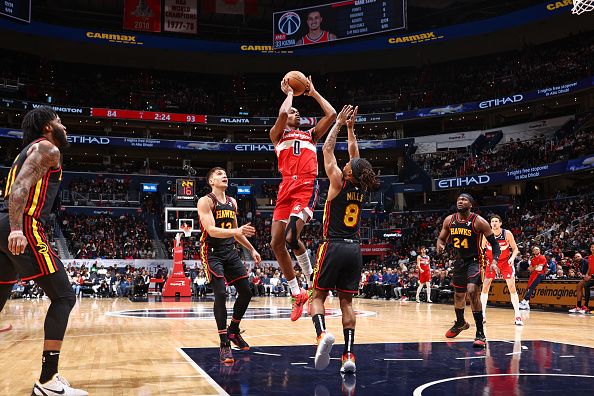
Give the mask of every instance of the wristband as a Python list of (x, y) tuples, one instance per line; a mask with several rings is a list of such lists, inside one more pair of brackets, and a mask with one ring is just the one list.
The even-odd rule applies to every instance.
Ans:
[(23, 231), (21, 230), (13, 230), (15, 231), (11, 231), (9, 235), (18, 234), (23, 235)]

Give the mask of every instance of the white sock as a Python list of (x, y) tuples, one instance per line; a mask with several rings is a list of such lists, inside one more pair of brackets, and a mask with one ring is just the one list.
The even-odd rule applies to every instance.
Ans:
[(512, 304), (514, 309), (515, 317), (520, 317), (519, 302), (519, 297), (517, 293), (518, 292), (514, 293), (510, 293), (510, 296)]
[(431, 299), (431, 287), (430, 283), (426, 283), (427, 299), (428, 302), (432, 302)]
[(288, 281), (288, 283), (290, 290), (291, 295), (296, 295), (300, 294), (300, 287), (296, 278), (292, 278), (294, 279)]
[(296, 258), (302, 270), (302, 271), (306, 278), (307, 283), (311, 288), (311, 279), (310, 275), (311, 275), (313, 271), (309, 256), (307, 252), (307, 251), (300, 255), (296, 255)]
[(481, 303), (482, 307), (483, 317), (487, 316), (486, 315), (486, 308), (488, 300), (488, 293), (481, 293), (480, 298)]

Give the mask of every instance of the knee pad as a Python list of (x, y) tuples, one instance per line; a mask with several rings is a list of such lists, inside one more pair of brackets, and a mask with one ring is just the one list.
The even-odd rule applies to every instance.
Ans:
[(286, 243), (288, 247), (293, 250), (299, 249), (299, 242), (297, 232), (297, 217), (291, 215), (289, 221), (286, 227), (285, 238)]

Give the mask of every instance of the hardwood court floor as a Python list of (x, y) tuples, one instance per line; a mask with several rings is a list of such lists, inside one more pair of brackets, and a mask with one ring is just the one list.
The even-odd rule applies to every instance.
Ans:
[[(72, 312), (61, 358), (60, 371), (74, 386), (88, 390), (91, 395), (212, 395), (218, 393), (180, 354), (176, 348), (217, 347), (218, 341), (214, 319), (204, 320), (183, 317), (199, 311), (198, 317), (211, 311), (213, 302), (132, 302), (127, 299), (92, 299), (86, 298), (78, 301)], [(0, 327), (12, 322), (13, 330), (0, 334), (0, 395), (29, 395), (33, 384), (40, 372), (44, 317), (49, 300), (13, 300), (8, 302), (0, 317)], [(375, 300), (354, 299), (355, 310), (374, 312), (376, 316), (358, 317), (356, 336), (356, 343), (444, 341), (444, 334), (454, 319), (453, 305)], [(525, 325), (521, 332), (522, 340), (547, 340), (594, 347), (594, 339), (591, 335), (594, 318), (560, 313), (533, 311), (524, 316)], [(245, 340), (254, 346), (313, 344), (315, 340), (313, 325), (308, 317), (304, 317), (293, 323), (288, 318), (248, 320), (241, 322)], [(513, 323), (513, 310), (489, 307), (486, 331), (489, 339), (512, 340), (518, 333)], [(261, 318), (273, 317), (289, 308), (289, 300), (285, 298), (254, 298), (251, 307), (260, 309), (254, 314)], [(338, 344), (343, 343), (340, 317), (328, 317), (327, 327), (336, 335)], [(107, 312), (144, 309), (142, 316), (156, 316), (160, 318), (107, 316)], [(473, 340), (474, 325), (470, 330), (462, 333), (457, 340)], [(327, 307), (338, 309), (338, 299), (329, 299)], [(158, 309), (172, 309), (178, 313), (163, 315)], [(473, 324), (469, 307), (465, 313), (468, 321)]]

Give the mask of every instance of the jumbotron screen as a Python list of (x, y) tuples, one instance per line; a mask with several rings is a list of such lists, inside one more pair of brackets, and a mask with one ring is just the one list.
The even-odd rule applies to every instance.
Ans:
[(327, 4), (273, 13), (273, 49), (279, 49), (329, 42), (406, 28), (406, 4), (405, 0), (390, 1), (386, 0), (349, 0)]

